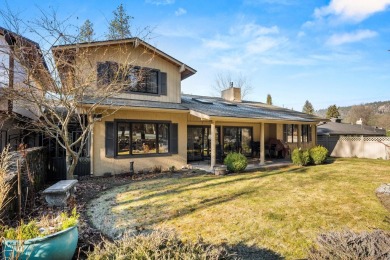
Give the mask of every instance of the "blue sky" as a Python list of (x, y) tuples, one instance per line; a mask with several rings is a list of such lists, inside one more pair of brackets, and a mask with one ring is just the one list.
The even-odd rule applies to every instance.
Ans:
[[(43, 10), (54, 8), (63, 18), (71, 16), (71, 22), (80, 25), (88, 18), (93, 22), (96, 36), (103, 39), (114, 9), (122, 2), (130, 16), (134, 16), (133, 27), (138, 28), (149, 26), (154, 27), (154, 36), (150, 43), (197, 70), (196, 74), (182, 82), (182, 92), (191, 94), (216, 95), (212, 88), (216, 73), (241, 74), (248, 78), (254, 90), (245, 99), (265, 102), (267, 94), (271, 94), (275, 105), (301, 110), (305, 100), (309, 100), (317, 110), (333, 104), (340, 106), (358, 104), (369, 102), (390, 100), (390, 51), (390, 9), (390, 0), (344, 0), (322, 1), (296, 0), (220, 0), (206, 1), (172, 0), (90, 1), (74, 0), (60, 1), (56, 0), (34, 1), (8, 0), (11, 9), (21, 12), (26, 19), (30, 19), (39, 13), (36, 5)], [(4, 0), (0, 0), (0, 8), (4, 7)]]

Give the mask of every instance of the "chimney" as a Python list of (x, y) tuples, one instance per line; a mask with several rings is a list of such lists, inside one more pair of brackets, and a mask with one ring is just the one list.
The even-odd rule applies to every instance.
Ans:
[(340, 118), (330, 118), (330, 121), (333, 122), (337, 123), (341, 123), (342, 119)]
[(230, 86), (229, 88), (222, 91), (221, 93), (221, 97), (226, 100), (229, 101), (241, 102), (241, 88), (238, 88), (233, 86), (233, 82), (230, 82)]

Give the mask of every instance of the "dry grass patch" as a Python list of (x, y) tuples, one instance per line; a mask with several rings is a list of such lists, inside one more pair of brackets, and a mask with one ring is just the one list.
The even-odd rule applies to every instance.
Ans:
[(390, 223), (385, 221), (387, 213), (376, 198), (374, 191), (382, 183), (390, 181), (390, 162), (381, 160), (337, 159), (332, 164), (302, 168), (294, 166), (278, 170), (240, 174), (221, 177), (208, 175), (178, 178), (166, 178), (137, 182), (108, 191), (90, 204), (90, 213), (94, 222), (99, 215), (105, 217), (105, 222), (110, 224), (108, 229), (113, 230), (116, 235), (124, 230), (141, 230), (162, 227), (176, 228), (184, 238), (193, 239), (201, 235), (207, 243), (219, 244), (225, 242), (231, 245), (241, 244), (269, 249), (288, 258), (302, 258), (307, 256), (308, 249), (312, 246), (318, 233), (330, 230), (341, 230), (348, 228), (356, 231), (371, 230), (376, 228), (390, 230)]

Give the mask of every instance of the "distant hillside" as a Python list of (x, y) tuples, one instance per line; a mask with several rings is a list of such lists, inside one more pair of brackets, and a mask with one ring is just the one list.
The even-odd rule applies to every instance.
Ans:
[[(379, 127), (385, 128), (390, 131), (390, 101), (380, 101), (378, 102), (374, 102), (363, 104), (363, 105), (371, 107), (374, 111), (374, 115), (372, 119), (372, 122), (369, 122), (370, 125), (375, 125)], [(343, 122), (348, 123), (348, 114), (350, 110), (353, 106), (346, 106), (344, 107), (339, 107), (339, 111), (343, 120)], [(327, 108), (325, 109), (321, 109), (316, 111), (317, 116), (326, 117)], [(362, 104), (358, 104), (356, 105), (360, 105)]]

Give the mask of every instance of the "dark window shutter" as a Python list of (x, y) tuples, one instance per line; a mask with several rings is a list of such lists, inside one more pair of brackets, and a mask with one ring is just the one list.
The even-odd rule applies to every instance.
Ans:
[(110, 158), (114, 157), (114, 122), (105, 122), (105, 151), (106, 157)]
[(161, 89), (160, 94), (163, 95), (167, 95), (167, 73), (163, 72), (160, 73), (160, 78), (161, 82), (160, 85)]
[(108, 68), (108, 64), (106, 63), (99, 63), (101, 62), (97, 63), (97, 81), (99, 86), (105, 85), (108, 84), (108, 72), (107, 74)]
[(178, 154), (178, 124), (174, 123), (173, 122), (170, 126), (170, 144), (169, 149), (171, 154)]

